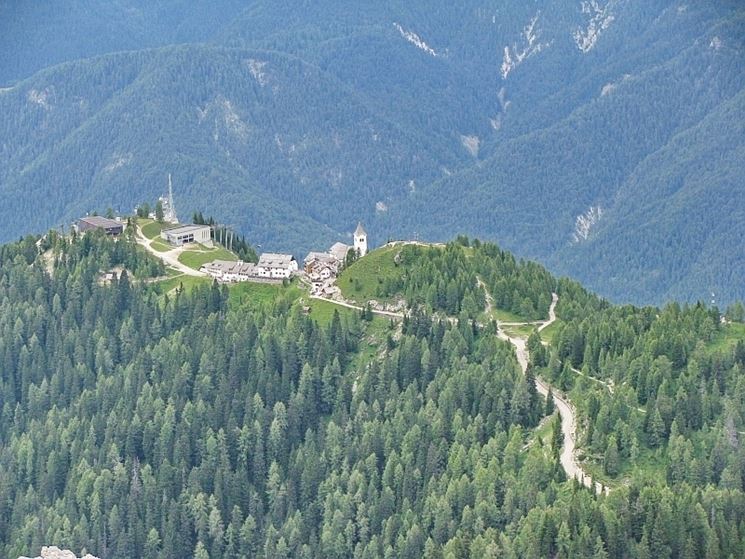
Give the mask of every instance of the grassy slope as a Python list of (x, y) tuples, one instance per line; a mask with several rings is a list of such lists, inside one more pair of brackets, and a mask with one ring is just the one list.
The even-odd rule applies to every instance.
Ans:
[(216, 247), (212, 249), (197, 250), (185, 250), (178, 258), (180, 262), (193, 269), (198, 270), (204, 264), (216, 260), (224, 260), (235, 261), (239, 259), (235, 254), (221, 247)]
[(385, 277), (399, 277), (402, 273), (402, 269), (397, 267), (394, 262), (395, 255), (400, 251), (401, 247), (395, 246), (391, 247), (382, 247), (372, 251), (344, 270), (337, 280), (337, 284), (345, 298), (354, 301), (363, 303), (371, 299), (386, 300), (377, 293), (378, 285)]
[(385, 348), (387, 335), (390, 331), (390, 322), (386, 319), (376, 315), (371, 322), (367, 323), (365, 334), (360, 343), (355, 363), (356, 368), (362, 367), (374, 360)]
[(153, 289), (160, 295), (166, 294), (177, 288), (182, 288), (189, 291), (198, 285), (208, 285), (212, 282), (211, 278), (204, 277), (188, 276), (184, 274), (180, 274), (153, 284)]
[(155, 239), (159, 236), (164, 224), (159, 223), (150, 219), (139, 219), (138, 223), (144, 236), (151, 240)]
[(561, 326), (562, 322), (561, 320), (558, 320), (553, 323), (541, 331), (540, 334), (541, 338), (544, 342), (551, 343), (556, 333)]
[(301, 293), (300, 289), (295, 285), (285, 286), (281, 284), (271, 284), (247, 282), (236, 283), (229, 286), (229, 296), (231, 305), (260, 305), (267, 304), (284, 296), (291, 297), (293, 300), (298, 298)]
[(306, 292), (295, 283), (289, 285), (246, 282), (229, 285), (229, 294), (231, 305), (243, 305), (254, 306), (270, 304), (274, 301), (284, 298), (288, 299), (295, 305), (301, 305), (309, 308), (309, 316), (323, 326), (330, 323), (336, 310), (343, 316), (355, 312), (350, 309), (330, 302), (308, 298)]
[(150, 242), (150, 247), (154, 250), (158, 252), (168, 252), (174, 248), (170, 245), (157, 239)]
[[(378, 287), (385, 278), (394, 278), (402, 276), (404, 268), (396, 265), (394, 259), (401, 250), (402, 246), (385, 246), (372, 251), (343, 271), (336, 282), (345, 298), (359, 304), (363, 304), (372, 299), (383, 302), (391, 301), (397, 297), (384, 297), (378, 293)], [(487, 319), (495, 318), (499, 321), (510, 322), (525, 322), (529, 320), (512, 312), (500, 309), (494, 309), (492, 316), (482, 318)], [(518, 327), (513, 327), (516, 333), (528, 335), (532, 331), (532, 327), (522, 330)], [(468, 253), (474, 249), (467, 247), (463, 249)]]
[(497, 308), (493, 312), (494, 316), (498, 321), (509, 322), (526, 322), (530, 320), (524, 317), (510, 311), (505, 310)]
[(745, 324), (741, 323), (732, 323), (723, 326), (722, 330), (715, 335), (709, 346), (710, 350), (713, 352), (720, 352), (732, 347), (740, 340), (745, 340)]
[(520, 337), (526, 338), (530, 336), (536, 326), (531, 324), (525, 324), (527, 325), (511, 326), (503, 326), (504, 331), (510, 335)]

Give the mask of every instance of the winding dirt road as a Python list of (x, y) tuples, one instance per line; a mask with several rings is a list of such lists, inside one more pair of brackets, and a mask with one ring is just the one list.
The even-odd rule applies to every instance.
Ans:
[[(546, 382), (536, 377), (535, 382), (537, 391), (545, 398), (551, 389), (555, 404), (560, 416), (563, 436), (563, 445), (560, 455), (560, 462), (566, 474), (569, 479), (575, 478), (588, 488), (594, 489), (596, 493), (608, 492), (608, 488), (604, 486), (599, 482), (593, 482), (590, 476), (581, 466), (578, 462), (575, 455), (576, 447), (576, 412), (568, 398), (554, 389)], [(498, 322), (498, 337), (512, 344), (515, 348), (518, 361), (523, 373), (526, 372), (529, 361), (529, 353), (526, 346), (526, 338), (509, 336), (500, 326)], [(549, 310), (549, 320), (519, 323), (521, 325), (533, 324), (538, 326), (538, 330), (542, 331), (556, 321), (555, 309), (558, 302), (558, 297), (557, 293), (552, 293), (552, 300)], [(479, 277), (478, 283), (485, 290), (487, 313), (491, 314), (493, 307), (493, 298), (483, 282)]]
[[(609, 488), (598, 482), (593, 482), (591, 477), (578, 462), (575, 455), (576, 449), (576, 413), (575, 409), (567, 397), (554, 389), (543, 380), (536, 378), (535, 383), (537, 391), (545, 398), (551, 389), (555, 405), (560, 415), (563, 438), (563, 445), (560, 455), (560, 462), (568, 478), (578, 479), (584, 486), (594, 490), (597, 494), (609, 492)], [(507, 334), (500, 326), (513, 323), (498, 323), (497, 333), (499, 338), (510, 343), (515, 347), (517, 359), (522, 371), (526, 372), (529, 361), (529, 353), (526, 346), (526, 339)], [(556, 321), (556, 306), (558, 302), (558, 297), (557, 293), (552, 293), (552, 301), (549, 308), (549, 315), (548, 320), (520, 323), (522, 325), (532, 324), (538, 326), (538, 331), (542, 331)], [(478, 285), (484, 290), (485, 294), (487, 315), (491, 315), (493, 311), (493, 299), (481, 278), (477, 278)], [(311, 296), (311, 298), (322, 300), (356, 310), (362, 310), (362, 307), (347, 302), (319, 296)], [(404, 317), (401, 313), (373, 310), (374, 314), (400, 319)]]

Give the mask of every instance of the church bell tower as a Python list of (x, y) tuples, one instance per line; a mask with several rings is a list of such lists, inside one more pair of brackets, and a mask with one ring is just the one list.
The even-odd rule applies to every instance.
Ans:
[(367, 239), (367, 234), (361, 222), (358, 222), (357, 228), (354, 233), (354, 248), (358, 253), (360, 257), (365, 256), (368, 250)]

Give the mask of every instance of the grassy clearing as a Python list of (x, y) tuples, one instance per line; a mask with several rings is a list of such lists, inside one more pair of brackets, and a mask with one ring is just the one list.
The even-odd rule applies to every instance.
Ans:
[(363, 303), (372, 299), (383, 301), (391, 299), (380, 296), (378, 292), (379, 286), (385, 278), (396, 278), (402, 275), (403, 269), (395, 264), (394, 259), (402, 247), (383, 247), (372, 251), (343, 271), (338, 279), (337, 284), (347, 299)]
[(209, 249), (202, 251), (184, 251), (178, 258), (179, 262), (193, 269), (197, 270), (204, 264), (216, 260), (224, 260), (235, 261), (238, 259), (236, 255), (226, 249), (219, 247), (220, 248)]
[(540, 333), (541, 339), (549, 344), (553, 342), (553, 338), (561, 326), (562, 322), (558, 320), (553, 323), (544, 329)]
[(544, 446), (548, 448), (551, 444), (553, 435), (553, 423), (557, 421), (558, 413), (554, 412), (550, 419), (544, 418), (535, 431), (534, 438), (541, 441)]
[(212, 281), (211, 278), (191, 276), (180, 274), (154, 284), (153, 283), (153, 288), (158, 294), (162, 295), (168, 293), (177, 288), (182, 287), (184, 290), (189, 291), (199, 285), (210, 285)]
[(735, 346), (738, 341), (745, 340), (745, 324), (741, 323), (732, 323), (730, 324), (723, 325), (721, 331), (717, 332), (712, 341), (708, 344), (708, 348), (713, 352), (720, 352), (730, 350)]
[(148, 219), (139, 219), (138, 223), (144, 236), (149, 239), (152, 240), (159, 236), (164, 225), (156, 221)]
[(150, 247), (154, 250), (158, 252), (166, 252), (172, 250), (174, 247), (160, 240), (156, 239), (150, 243)]
[(590, 475), (594, 481), (598, 481), (611, 488), (624, 484), (632, 475), (637, 478), (641, 476), (650, 481), (665, 482), (666, 474), (666, 461), (662, 451), (655, 451), (641, 446), (635, 465), (628, 459), (622, 458), (618, 475), (614, 477), (610, 477), (604, 472), (600, 457), (593, 457), (582, 462), (583, 467)]
[(353, 313), (357, 311), (327, 301), (315, 299), (308, 299), (303, 301), (310, 309), (309, 316), (321, 325), (326, 325), (330, 323), (333, 317), (335, 311), (339, 311), (340, 316)]
[(494, 309), (493, 312), (494, 315), (498, 321), (507, 322), (525, 322), (529, 320), (510, 311), (499, 309)]
[(294, 299), (299, 297), (301, 292), (295, 285), (285, 286), (281, 284), (255, 283), (253, 282), (241, 282), (229, 286), (229, 299), (231, 306), (259, 306), (267, 304), (280, 298), (289, 296)]
[(529, 325), (511, 326), (507, 326), (502, 329), (509, 335), (515, 337), (520, 337), (527, 338), (534, 331), (535, 326), (530, 324)]
[(389, 330), (390, 322), (383, 317), (375, 316), (372, 321), (366, 324), (365, 334), (360, 342), (357, 354), (355, 358), (354, 367), (362, 367), (371, 362), (377, 359), (379, 352), (383, 350)]

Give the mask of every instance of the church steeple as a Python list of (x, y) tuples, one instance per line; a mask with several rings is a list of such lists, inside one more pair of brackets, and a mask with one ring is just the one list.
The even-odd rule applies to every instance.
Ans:
[(360, 257), (364, 256), (367, 252), (368, 248), (367, 243), (367, 234), (361, 222), (358, 222), (357, 228), (354, 233), (354, 248), (358, 253)]

